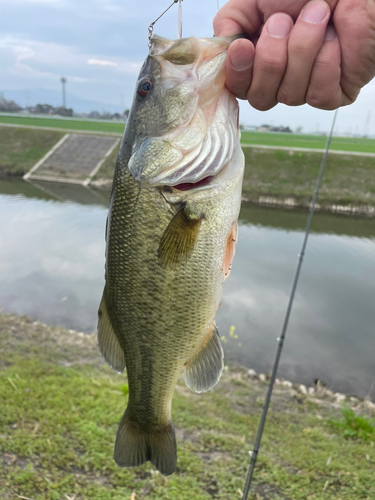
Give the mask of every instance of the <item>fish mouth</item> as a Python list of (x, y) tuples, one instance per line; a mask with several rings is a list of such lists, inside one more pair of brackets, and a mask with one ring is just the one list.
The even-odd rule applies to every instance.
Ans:
[(194, 183), (192, 182), (182, 183), (175, 185), (171, 186), (175, 189), (179, 191), (185, 191), (192, 190), (192, 189), (205, 187), (209, 184), (210, 184), (212, 180), (217, 176), (214, 175), (210, 175)]
[(238, 112), (238, 102), (225, 86), (225, 64), (226, 52), (230, 42), (230, 38), (198, 39), (194, 37), (172, 41), (155, 36), (151, 41), (150, 57), (159, 62), (161, 71), (158, 82), (153, 87), (163, 89), (160, 99), (166, 99), (163, 109), (180, 109), (179, 113), (174, 112), (167, 128), (156, 129), (147, 135), (147, 128), (136, 136), (128, 163), (128, 167), (134, 179), (145, 187), (169, 187), (182, 191), (206, 186), (230, 162), (239, 141)]

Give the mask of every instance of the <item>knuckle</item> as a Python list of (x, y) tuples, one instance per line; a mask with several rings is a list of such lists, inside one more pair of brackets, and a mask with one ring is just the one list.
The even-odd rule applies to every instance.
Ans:
[(282, 87), (283, 88), (280, 88), (277, 94), (277, 98), (278, 102), (289, 106), (298, 106), (304, 104), (305, 102), (304, 98), (299, 95), (288, 90)]
[(258, 111), (267, 111), (271, 109), (275, 105), (269, 105), (265, 103), (260, 102), (255, 100), (251, 100), (250, 98), (249, 102), (252, 107)]
[(259, 56), (258, 64), (260, 71), (270, 75), (278, 75), (284, 72), (286, 63), (282, 59), (273, 57), (272, 53), (266, 53)]
[(306, 58), (310, 59), (313, 58), (313, 60), (316, 53), (316, 52), (313, 51), (311, 45), (305, 44), (307, 43), (299, 42), (301, 43), (296, 43), (290, 47), (290, 55), (291, 55), (299, 60), (306, 60)]
[(337, 95), (331, 93), (327, 93), (323, 91), (320, 87), (314, 87), (310, 86), (308, 90), (306, 96), (306, 103), (313, 107), (325, 110), (332, 110), (336, 109), (339, 105), (339, 100)]
[(274, 107), (277, 103), (275, 99), (265, 95), (261, 94), (251, 94), (249, 95), (248, 96), (248, 101), (253, 108), (259, 111), (267, 111)]

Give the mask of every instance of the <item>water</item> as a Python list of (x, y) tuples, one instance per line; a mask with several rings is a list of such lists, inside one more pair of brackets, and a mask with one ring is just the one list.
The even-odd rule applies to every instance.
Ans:
[[(0, 181), (0, 307), (6, 312), (27, 315), (33, 319), (90, 333), (96, 327), (96, 314), (104, 283), (104, 232), (108, 194), (75, 186), (42, 183), (32, 184), (19, 181)], [(310, 384), (318, 377), (335, 390), (375, 398), (375, 220), (317, 213), (314, 220), (290, 321), (278, 375), (287, 379)], [(306, 212), (285, 211), (244, 205), (240, 215), (239, 242), (231, 276), (225, 283), (222, 301), (217, 317), (220, 333), (228, 339), (225, 345), (226, 357), (230, 364), (241, 364), (265, 373), (271, 369), (289, 296), (306, 220)], [(228, 333), (233, 324), (238, 339), (230, 338)]]

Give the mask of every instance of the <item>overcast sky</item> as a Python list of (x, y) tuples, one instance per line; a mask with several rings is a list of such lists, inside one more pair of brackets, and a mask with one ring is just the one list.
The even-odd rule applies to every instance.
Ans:
[[(80, 97), (104, 103), (130, 106), (136, 77), (148, 50), (147, 27), (171, 2), (171, 0), (75, 0), (0, 0), (0, 91), (42, 88), (60, 91), (60, 76), (68, 77), (67, 91)], [(305, 132), (329, 129), (333, 113), (313, 109), (307, 106), (292, 108), (280, 105), (264, 114), (254, 110), (246, 103), (242, 103), (240, 121), (245, 124), (254, 125), (269, 123), (276, 125), (288, 125), (294, 129), (301, 125)], [(338, 131), (342, 134), (348, 131), (363, 134), (368, 127), (370, 134), (375, 134), (375, 83), (373, 80), (363, 91), (355, 104), (341, 110), (338, 119)], [(217, 10), (217, 0), (183, 0), (183, 36), (212, 36), (212, 20)], [(155, 32), (169, 38), (175, 38), (177, 29), (177, 5), (173, 7), (156, 25)], [(365, 126), (369, 119), (369, 127)]]

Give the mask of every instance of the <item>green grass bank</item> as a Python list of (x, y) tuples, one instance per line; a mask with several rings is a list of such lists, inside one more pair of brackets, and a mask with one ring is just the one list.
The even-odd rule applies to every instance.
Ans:
[(45, 117), (25, 115), (17, 115), (12, 116), (0, 114), (0, 124), (11, 125), (16, 125), (24, 127), (45, 127), (53, 129), (63, 129), (73, 131), (101, 132), (105, 133), (118, 134), (122, 135), (124, 131), (124, 123), (120, 122), (89, 120), (70, 118)]
[[(246, 166), (243, 187), (243, 199), (256, 203), (307, 207), (311, 201), (322, 156), (322, 153), (314, 152), (289, 151), (246, 147), (244, 151), (246, 162)], [(319, 198), (320, 208), (330, 210), (334, 206), (359, 208), (359, 213), (375, 215), (375, 158), (363, 156), (354, 156), (347, 154), (331, 154), (328, 159)], [(0, 175), (23, 175), (63, 136), (64, 132), (51, 130), (31, 129), (0, 126)], [(94, 178), (95, 183), (109, 185), (112, 179), (118, 153), (117, 147), (103, 165)]]
[[(311, 202), (323, 153), (259, 149), (246, 147), (244, 151), (246, 164), (242, 192), (243, 200), (264, 204), (276, 204), (300, 207), (307, 207)], [(327, 162), (318, 201), (322, 209), (332, 210), (333, 205), (362, 207), (362, 213), (372, 214), (371, 207), (375, 207), (375, 158), (361, 156), (339, 155), (335, 154), (329, 156)], [(94, 181), (110, 181), (113, 177), (118, 151), (118, 147), (107, 160), (94, 178)]]
[[(12, 115), (0, 113), (0, 124), (16, 125), (28, 127), (43, 127), (63, 129), (77, 131), (84, 131), (122, 134), (124, 130), (124, 123), (120, 122), (116, 122), (84, 119), (79, 118), (49, 117), (16, 114)], [(241, 143), (246, 144), (255, 144), (263, 146), (293, 147), (319, 149), (324, 149), (326, 144), (326, 137), (317, 135), (278, 133), (247, 131), (242, 131)], [(374, 139), (362, 138), (333, 137), (331, 145), (331, 149), (335, 150), (346, 151), (370, 153), (375, 153), (375, 143)]]
[[(24, 317), (0, 315), (0, 497), (4, 500), (20, 498), (35, 500), (108, 500), (171, 500), (240, 499), (249, 463), (249, 452), (252, 448), (268, 383), (243, 368), (228, 368), (213, 392), (196, 394), (188, 390), (181, 379), (176, 388), (172, 409), (178, 444), (178, 468), (172, 476), (164, 478), (148, 464), (134, 469), (119, 469), (113, 461), (113, 446), (118, 424), (127, 402), (127, 381), (125, 375), (117, 375), (102, 362), (97, 350), (95, 337), (33, 322)], [(374, 471), (375, 459), (373, 416), (375, 404), (346, 396), (347, 414), (346, 420), (340, 410), (344, 397), (319, 386), (308, 389), (277, 380), (256, 469), (254, 487), (249, 498), (253, 500), (332, 500), (373, 500), (375, 493)]]

